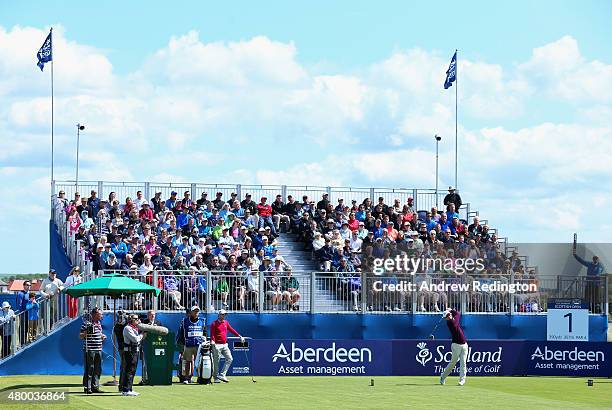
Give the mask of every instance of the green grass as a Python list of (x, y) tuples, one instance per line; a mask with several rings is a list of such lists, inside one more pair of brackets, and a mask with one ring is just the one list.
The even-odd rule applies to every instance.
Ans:
[[(171, 386), (136, 386), (135, 390), (142, 394), (138, 397), (123, 397), (118, 394), (115, 387), (102, 387), (107, 393), (96, 395), (84, 395), (78, 376), (9, 376), (0, 378), (0, 408), (104, 408), (113, 409), (204, 408), (327, 408), (472, 408), (537, 408), (612, 408), (612, 379), (595, 379), (594, 387), (588, 387), (584, 378), (492, 377), (470, 377), (464, 387), (456, 385), (456, 377), (448, 378), (446, 386), (440, 386), (436, 377), (374, 377), (375, 386), (370, 387), (370, 377), (257, 377), (257, 383), (252, 383), (250, 377), (234, 377), (229, 384), (217, 384), (210, 386), (175, 384)], [(16, 389), (20, 391), (33, 390), (68, 390), (68, 402), (62, 405), (42, 405), (6, 404), (7, 393)], [(110, 379), (106, 376), (101, 380), (105, 381)]]

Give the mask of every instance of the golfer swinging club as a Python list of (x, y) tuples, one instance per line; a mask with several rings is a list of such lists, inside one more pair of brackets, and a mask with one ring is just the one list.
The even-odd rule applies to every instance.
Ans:
[(460, 325), (460, 312), (453, 309), (447, 309), (443, 315), (452, 337), (452, 345), (451, 343), (452, 356), (451, 360), (440, 377), (440, 384), (444, 385), (447, 378), (456, 365), (457, 361), (460, 361), (459, 384), (461, 386), (465, 385), (466, 371), (466, 363), (468, 352), (468, 345), (463, 330)]
[[(219, 312), (218, 319), (213, 322), (211, 326), (211, 338), (213, 345), (214, 370), (218, 372), (215, 378), (215, 383), (221, 381), (228, 383), (229, 381), (226, 376), (233, 360), (232, 354), (227, 342), (227, 332), (228, 330), (240, 339), (243, 344), (245, 339), (235, 330), (231, 326), (225, 318), (227, 312), (222, 308)], [(224, 356), (225, 361), (223, 369), (219, 369), (220, 354)]]

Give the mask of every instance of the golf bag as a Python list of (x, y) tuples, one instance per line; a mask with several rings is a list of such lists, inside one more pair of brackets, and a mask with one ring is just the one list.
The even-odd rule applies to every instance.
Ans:
[(208, 384), (212, 383), (212, 379), (214, 375), (214, 362), (212, 354), (212, 346), (209, 341), (205, 341), (199, 345), (199, 346), (195, 361), (195, 366), (197, 377), (197, 384)]

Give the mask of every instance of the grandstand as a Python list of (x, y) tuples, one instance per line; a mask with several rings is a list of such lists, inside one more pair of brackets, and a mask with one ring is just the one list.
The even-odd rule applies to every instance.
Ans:
[[(291, 319), (297, 313), (378, 316), (377, 326), (392, 317), (410, 318), (410, 327), (395, 335), (423, 332), (439, 311), (455, 306), (465, 313), (496, 318), (497, 336), (522, 337), (541, 325), (548, 297), (583, 297), (586, 278), (543, 275), (493, 227), (457, 195), (417, 189), (201, 184), (117, 183), (101, 182), (54, 182), (51, 203), (51, 263), (64, 282), (73, 266), (80, 267), (79, 281), (86, 281), (106, 273), (121, 273), (163, 289), (159, 297), (132, 296), (116, 300), (94, 297), (78, 302), (77, 311), (69, 312), (69, 303), (61, 298), (40, 300), (41, 317), (36, 333), (43, 338), (71, 323), (88, 305), (143, 311), (150, 309), (171, 313), (183, 312), (186, 307), (198, 303), (208, 314), (223, 308), (233, 313), (285, 315)], [(483, 259), (483, 266), (460, 273), (453, 267), (376, 270), (375, 261), (405, 257), (455, 262), (463, 258)], [(476, 283), (480, 285), (511, 284), (537, 285), (537, 290), (513, 292), (503, 287), (495, 292), (444, 289), (426, 290), (418, 288), (385, 293), (381, 288), (411, 281), (430, 285)], [(589, 304), (595, 338), (607, 330), (607, 290), (592, 295)], [(506, 317), (523, 318), (521, 322), (529, 325), (518, 331), (505, 323)], [(13, 354), (32, 341), (27, 338), (13, 338)], [(472, 334), (492, 335), (477, 320)], [(276, 318), (299, 328), (300, 324)], [(420, 322), (419, 315), (432, 318)]]

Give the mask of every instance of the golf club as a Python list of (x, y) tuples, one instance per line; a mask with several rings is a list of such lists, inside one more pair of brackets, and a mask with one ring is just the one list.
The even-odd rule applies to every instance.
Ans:
[(441, 317), (432, 330), (429, 336), (429, 339), (435, 339), (434, 335), (433, 335), (435, 331), (439, 325), (444, 319), (444, 317)]
[(249, 374), (251, 377), (253, 383), (257, 383), (256, 382), (252, 373), (252, 369), (250, 365), (250, 361), (246, 350), (247, 349), (243, 350), (247, 363), (247, 365), (249, 369)]

